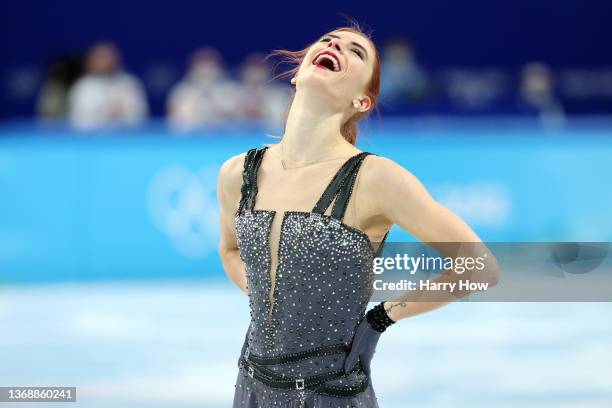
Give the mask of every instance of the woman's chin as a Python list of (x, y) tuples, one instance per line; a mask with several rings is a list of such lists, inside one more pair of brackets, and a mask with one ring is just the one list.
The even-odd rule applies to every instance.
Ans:
[(328, 73), (315, 73), (317, 72), (304, 76), (298, 84), (300, 88), (312, 90), (323, 91), (326, 95), (335, 94), (337, 93), (337, 84), (334, 78), (330, 77)]

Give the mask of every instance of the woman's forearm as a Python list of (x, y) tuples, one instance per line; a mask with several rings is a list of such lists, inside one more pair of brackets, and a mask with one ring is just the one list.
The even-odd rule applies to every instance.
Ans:
[(460, 274), (452, 269), (447, 269), (436, 277), (429, 280), (429, 284), (427, 288), (423, 289), (419, 288), (406, 293), (398, 298), (384, 302), (384, 307), (387, 314), (392, 320), (396, 321), (437, 309), (480, 290), (456, 289), (461, 287), (460, 282), (467, 280), (484, 283), (487, 289), (491, 288), (497, 284), (498, 268), (495, 258), (491, 257), (484, 272), (480, 274), (476, 273)]
[[(417, 289), (399, 298), (384, 302), (384, 307), (387, 314), (393, 321), (398, 321), (402, 319), (431, 311), (442, 307), (456, 300), (461, 296), (446, 290), (435, 291), (435, 293), (425, 289)], [(453, 283), (454, 279), (459, 279), (456, 274), (446, 271), (430, 281), (440, 283)]]
[[(442, 242), (430, 243), (436, 250), (447, 258), (455, 260), (464, 260), (460, 264), (453, 262), (453, 267), (447, 268), (441, 273), (435, 277), (427, 280), (427, 282), (419, 281), (415, 288), (398, 297), (384, 303), (384, 308), (389, 318), (395, 321), (434, 310), (465, 297), (473, 293), (488, 290), (497, 284), (500, 274), (500, 269), (496, 258), (481, 240), (473, 242)], [(478, 283), (475, 290), (470, 286), (466, 287), (465, 282)], [(467, 260), (472, 260), (473, 267), (466, 268)]]

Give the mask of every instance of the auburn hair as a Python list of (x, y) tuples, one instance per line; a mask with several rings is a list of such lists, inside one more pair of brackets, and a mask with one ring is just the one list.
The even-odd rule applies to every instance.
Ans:
[[(377, 107), (377, 102), (380, 91), (381, 74), (380, 69), (380, 58), (370, 34), (365, 32), (356, 21), (352, 20), (348, 26), (339, 27), (328, 32), (351, 32), (362, 36), (368, 40), (375, 51), (374, 60), (373, 72), (369, 82), (366, 86), (366, 95), (371, 99), (371, 108), (365, 112), (356, 112), (342, 124), (340, 130), (343, 137), (352, 144), (355, 144), (358, 132), (358, 122), (363, 118), (369, 115), (372, 110)], [(292, 68), (274, 76), (272, 80), (285, 77), (295, 76), (308, 51), (313, 44), (301, 50), (295, 51), (278, 49), (270, 52), (265, 58), (280, 57), (281, 61), (276, 64), (275, 67), (283, 63), (293, 65)], [(290, 98), (286, 113), (283, 127), (286, 128), (286, 123), (288, 114), (295, 95), (295, 90)]]

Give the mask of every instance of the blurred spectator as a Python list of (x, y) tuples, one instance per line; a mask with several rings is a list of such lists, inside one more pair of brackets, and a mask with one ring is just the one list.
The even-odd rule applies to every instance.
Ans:
[(244, 120), (253, 120), (265, 122), (269, 124), (281, 126), (281, 122), (284, 116), (290, 96), (290, 88), (273, 82), (271, 76), (271, 67), (266, 63), (265, 56), (259, 53), (252, 53), (246, 57), (241, 66), (240, 71), (241, 87), (237, 107), (237, 118)]
[(122, 70), (120, 53), (112, 43), (104, 42), (93, 46), (87, 54), (86, 63), (86, 74), (76, 82), (69, 94), (69, 118), (76, 126), (88, 128), (113, 124), (134, 124), (146, 119), (148, 112), (148, 107), (144, 90), (140, 80)]
[(504, 70), (492, 67), (488, 68), (456, 67), (443, 71), (444, 84), (444, 88), (453, 111), (465, 113), (493, 114), (498, 110), (503, 108), (504, 102), (512, 92), (509, 92), (513, 83)]
[(223, 65), (221, 54), (213, 47), (204, 47), (196, 50), (191, 56), (188, 71), (184, 78), (171, 90), (167, 105), (169, 120), (173, 126), (186, 130), (208, 124), (220, 123), (232, 118), (235, 114), (238, 91), (238, 85), (229, 79)]
[(36, 108), (37, 116), (42, 119), (49, 119), (53, 120), (66, 119), (68, 112), (68, 94), (71, 87), (81, 74), (82, 68), (80, 59), (72, 57), (60, 57), (51, 63), (47, 71), (46, 79), (38, 96)]
[(536, 62), (526, 64), (522, 69), (519, 92), (520, 98), (519, 104), (522, 112), (527, 113), (532, 112), (538, 115), (543, 125), (550, 127), (557, 127), (563, 125), (565, 121), (564, 109), (560, 100), (555, 93), (553, 76), (550, 70), (546, 65)]
[(430, 88), (428, 76), (424, 69), (417, 63), (415, 52), (413, 45), (409, 40), (399, 37), (388, 40), (384, 45), (381, 60), (382, 79), (381, 90), (381, 100), (392, 105), (404, 106), (421, 101), (427, 97)]

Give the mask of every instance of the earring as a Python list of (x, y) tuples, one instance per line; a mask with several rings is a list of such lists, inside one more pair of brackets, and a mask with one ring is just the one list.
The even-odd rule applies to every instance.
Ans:
[(296, 77), (293, 77), (290, 82), (292, 83), (290, 84), (296, 84)]
[(354, 107), (356, 108), (360, 107), (360, 105), (359, 101), (355, 100), (353, 102)]

